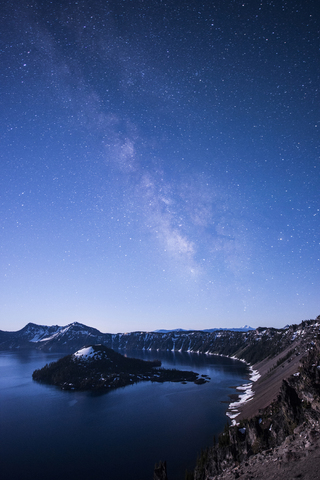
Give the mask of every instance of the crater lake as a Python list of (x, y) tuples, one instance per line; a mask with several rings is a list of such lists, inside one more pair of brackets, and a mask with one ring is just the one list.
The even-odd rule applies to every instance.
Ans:
[(223, 357), (182, 352), (134, 351), (126, 352), (122, 350), (121, 354), (146, 360), (161, 360), (163, 367), (190, 370), (210, 377), (210, 381), (203, 385), (175, 383), (160, 383), (142, 382), (99, 395), (88, 392), (63, 391), (56, 387), (37, 383), (31, 379), (33, 371), (66, 355), (48, 354), (36, 351), (22, 353), (0, 352), (0, 469), (2, 478), (8, 480), (25, 479), (68, 480), (94, 478), (98, 480), (117, 480), (125, 478), (132, 480), (152, 480), (155, 463), (166, 459), (169, 480), (184, 480), (185, 471), (194, 469), (199, 452), (213, 443), (214, 436), (218, 437), (228, 420), (226, 413), (230, 394), (236, 393), (235, 387), (247, 382), (250, 373), (247, 365), (239, 361)]

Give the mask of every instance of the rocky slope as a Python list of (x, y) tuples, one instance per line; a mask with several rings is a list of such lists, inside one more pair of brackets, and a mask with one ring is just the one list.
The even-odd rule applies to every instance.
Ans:
[[(278, 477), (315, 479), (319, 477), (320, 460), (316, 452), (320, 442), (320, 345), (318, 321), (306, 322), (296, 331), (294, 349), (283, 351), (281, 355), (264, 361), (264, 373), (259, 381), (262, 395), (259, 400), (256, 394), (253, 403), (249, 402), (244, 408), (241, 415), (237, 418), (238, 424), (225, 429), (217, 444), (210, 447), (199, 456), (197, 468), (191, 478), (198, 480), (218, 479), (223, 480), (238, 478), (246, 479), (253, 478), (273, 479)], [(253, 415), (246, 419), (244, 413), (246, 408)], [(267, 363), (271, 369), (266, 370)], [(259, 384), (255, 387), (259, 392)], [(275, 397), (271, 402), (267, 401)]]

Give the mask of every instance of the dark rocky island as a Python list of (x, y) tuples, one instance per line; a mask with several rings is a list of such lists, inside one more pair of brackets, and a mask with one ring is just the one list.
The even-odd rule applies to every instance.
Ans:
[(174, 369), (167, 369), (161, 368), (161, 361), (146, 361), (139, 359), (125, 357), (111, 349), (102, 345), (92, 345), (81, 349), (74, 354), (68, 355), (55, 362), (46, 365), (42, 368), (34, 371), (32, 376), (34, 380), (48, 384), (55, 385), (65, 390), (85, 390), (106, 391), (143, 381), (160, 382), (194, 382), (198, 384), (204, 383), (203, 378), (198, 378), (198, 374), (191, 371), (181, 371)]

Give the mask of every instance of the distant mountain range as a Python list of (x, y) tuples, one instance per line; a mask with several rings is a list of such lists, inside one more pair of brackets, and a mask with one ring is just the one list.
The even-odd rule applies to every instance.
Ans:
[[(238, 328), (216, 328), (200, 330), (200, 331), (207, 332), (212, 332), (224, 330), (233, 331), (245, 332), (247, 331), (254, 330), (256, 329), (245, 324), (245, 326)], [(179, 332), (190, 332), (195, 330), (188, 330), (179, 328), (177, 329), (167, 330), (165, 329), (155, 330), (156, 333), (160, 333)]]
[(320, 317), (315, 320), (307, 320), (298, 325), (292, 325), (283, 329), (267, 328), (260, 327), (256, 329), (233, 329), (229, 330), (215, 329), (208, 331), (186, 331), (182, 330), (159, 332), (139, 332), (112, 334), (102, 333), (97, 329), (75, 322), (63, 327), (59, 326), (43, 326), (30, 323), (17, 332), (0, 331), (0, 350), (22, 351), (31, 350), (39, 350), (47, 352), (72, 353), (88, 345), (95, 345), (100, 344), (116, 350), (152, 350), (190, 352), (226, 355), (243, 359), (252, 364), (269, 356), (273, 356), (289, 346), (303, 342), (309, 342), (319, 333)]
[(246, 325), (238, 328), (226, 328), (228, 329), (220, 328), (206, 329), (203, 331), (209, 332), (213, 332), (219, 330), (237, 331), (242, 332), (246, 332), (251, 330), (255, 330), (256, 329), (250, 326)]

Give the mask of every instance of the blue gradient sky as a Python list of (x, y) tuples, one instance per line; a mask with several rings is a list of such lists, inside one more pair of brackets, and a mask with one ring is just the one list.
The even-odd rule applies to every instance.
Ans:
[(203, 328), (270, 325), (279, 327), (317, 316), (320, 312), (320, 250), (319, 137), (320, 127), (319, 90), (319, 10), (316, 2), (160, 1), (99, 1), (46, 2), (15, 0), (4, 3), (1, 25), (1, 80), (0, 273), (0, 329), (17, 330), (29, 322), (64, 325), (75, 320), (98, 328), (105, 333), (164, 328)]

